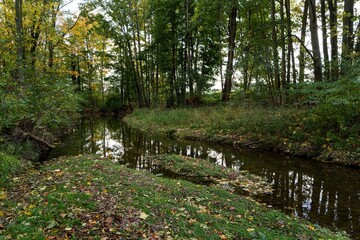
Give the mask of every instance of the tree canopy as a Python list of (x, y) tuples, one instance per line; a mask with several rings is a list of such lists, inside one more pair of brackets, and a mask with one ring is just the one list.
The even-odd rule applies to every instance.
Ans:
[(78, 16), (65, 11), (66, 1), (60, 0), (13, 1), (1, 0), (0, 5), (0, 87), (2, 127), (30, 119), (34, 122), (51, 122), (56, 125), (67, 119), (66, 115), (76, 109), (81, 98), (88, 108), (107, 108), (116, 100), (119, 106), (137, 106), (141, 107), (161, 105), (172, 107), (186, 104), (195, 105), (201, 103), (203, 96), (212, 89), (221, 90), (223, 101), (228, 100), (234, 90), (246, 93), (262, 91), (267, 93), (272, 104), (281, 105), (288, 101), (287, 92), (300, 83), (333, 82), (352, 73), (357, 74), (358, 58), (360, 50), (359, 21), (355, 9), (354, 1), (320, 0), (294, 1), (286, 0), (258, 1), (236, 0), (229, 1), (211, 0), (95, 0), (82, 3)]

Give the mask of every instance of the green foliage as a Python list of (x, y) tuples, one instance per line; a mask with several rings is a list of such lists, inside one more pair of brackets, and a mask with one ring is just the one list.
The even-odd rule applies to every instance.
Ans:
[(124, 103), (123, 103), (121, 98), (119, 94), (117, 93), (111, 93), (106, 96), (105, 105), (102, 110), (103, 111), (116, 113), (120, 113), (122, 111), (124, 107)]
[(213, 91), (211, 92), (207, 92), (207, 93), (203, 95), (202, 100), (203, 101), (205, 105), (213, 105), (217, 103), (221, 102), (222, 94), (222, 92), (220, 91)]
[(68, 84), (67, 79), (62, 76), (60, 76), (49, 74), (39, 74), (36, 76), (30, 73), (27, 76), (26, 83), (27, 87), (23, 87), (21, 91), (6, 91), (6, 89), (0, 89), (0, 92), (3, 97), (3, 100), (0, 113), (0, 129), (10, 128), (13, 125), (23, 120), (30, 120), (39, 125), (54, 128), (58, 128), (69, 125), (71, 120), (74, 116), (74, 114), (79, 108), (78, 104), (80, 100), (79, 96), (75, 93), (74, 88)]
[(4, 153), (0, 151), (0, 187), (3, 187), (7, 181), (7, 178), (13, 174), (14, 174), (18, 172), (22, 169), (22, 165), (20, 160), (19, 159), (15, 157)]
[[(257, 143), (261, 147), (303, 156), (316, 157), (323, 154), (327, 160), (330, 155), (336, 156), (337, 161), (341, 161), (347, 164), (356, 164), (359, 156), (359, 103), (356, 91), (357, 86), (352, 82), (349, 86), (338, 83), (332, 93), (328, 93), (319, 105), (308, 108), (281, 107), (277, 108), (238, 103), (234, 100), (228, 104), (221, 104), (210, 107), (190, 108), (185, 108), (162, 111), (158, 109), (152, 110), (137, 110), (131, 115), (124, 119), (133, 125), (148, 130), (154, 130), (166, 133), (171, 130), (174, 136), (207, 140), (232, 144), (247, 145)], [(349, 100), (337, 101), (342, 93), (344, 98)], [(354, 90), (351, 95), (351, 86)]]
[(231, 100), (230, 105), (238, 106), (240, 105), (246, 107), (254, 106), (255, 107), (261, 107), (274, 106), (274, 104), (273, 100), (275, 96), (276, 92), (271, 92), (269, 91), (267, 86), (261, 83), (254, 85), (254, 87), (250, 90), (245, 92), (238, 90), (233, 91), (231, 95), (232, 102)]
[[(319, 120), (316, 127), (321, 131), (321, 134), (325, 134), (330, 141), (334, 143), (334, 147), (338, 149), (347, 148), (352, 145), (355, 149), (360, 147), (358, 139), (360, 132), (360, 96), (359, 92), (360, 88), (360, 82), (358, 79), (352, 80), (345, 79), (334, 83), (332, 87), (328, 88), (324, 91), (323, 100), (312, 112)], [(324, 140), (322, 143), (325, 144)]]

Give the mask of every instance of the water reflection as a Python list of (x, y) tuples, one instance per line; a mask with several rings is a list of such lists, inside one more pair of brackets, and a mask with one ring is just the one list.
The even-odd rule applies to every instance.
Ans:
[(144, 169), (155, 172), (157, 171), (156, 166), (145, 156), (159, 154), (179, 154), (192, 157), (206, 159), (213, 163), (239, 170), (246, 170), (252, 173), (264, 176), (273, 183), (275, 191), (271, 196), (266, 196), (259, 200), (282, 210), (288, 213), (308, 219), (323, 226), (346, 231), (351, 234), (353, 238), (360, 239), (360, 184), (359, 171), (340, 167), (324, 165), (319, 163), (293, 158), (291, 159), (283, 156), (270, 153), (261, 153), (243, 149), (237, 149), (199, 142), (178, 141), (162, 136), (143, 133), (130, 128), (118, 120), (110, 119), (88, 119), (81, 122), (76, 130), (63, 141), (67, 144), (57, 147), (52, 153), (53, 157), (64, 155), (75, 155), (89, 153), (99, 154), (113, 161), (119, 162), (133, 168)]

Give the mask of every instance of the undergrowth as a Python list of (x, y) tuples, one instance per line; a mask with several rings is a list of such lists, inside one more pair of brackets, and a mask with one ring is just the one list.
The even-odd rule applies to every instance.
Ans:
[(287, 105), (276, 107), (270, 105), (258, 104), (251, 99), (251, 93), (247, 93), (248, 98), (238, 97), (227, 103), (222, 103), (212, 106), (204, 106), (196, 108), (160, 109), (138, 109), (124, 119), (130, 124), (141, 129), (169, 133), (183, 137), (195, 136), (199, 139), (214, 141), (224, 139), (231, 144), (239, 142), (245, 145), (255, 142), (260, 142), (261, 147), (291, 154), (330, 161), (344, 162), (346, 164), (357, 165), (360, 155), (360, 94), (360, 80), (344, 80), (340, 82), (297, 85), (287, 91), (288, 100)]
[(20, 171), (21, 170), (23, 165), (22, 164), (20, 160), (16, 157), (9, 155), (6, 154), (2, 152), (0, 152), (0, 188), (5, 186), (9, 177), (14, 174)]

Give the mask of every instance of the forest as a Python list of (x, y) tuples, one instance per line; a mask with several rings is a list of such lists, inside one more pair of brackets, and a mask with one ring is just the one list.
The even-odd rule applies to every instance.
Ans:
[[(353, 0), (95, 0), (82, 1), (76, 10), (72, 8), (74, 0), (0, 0), (0, 159), (0, 200), (6, 199), (7, 185), (20, 166), (19, 159), (43, 162), (65, 134), (71, 132), (79, 118), (100, 115), (123, 117), (128, 124), (139, 129), (156, 132), (175, 138), (212, 142), (232, 146), (274, 151), (284, 154), (360, 168), (360, 2)], [(89, 173), (103, 168), (112, 175), (110, 163), (93, 163), (79, 154), (79, 166), (68, 159), (46, 167), (48, 180), (63, 177), (70, 184), (71, 178), (62, 172), (61, 164), (71, 165), (75, 169), (81, 165)], [(56, 235), (54, 228), (61, 225), (58, 236), (75, 237), (78, 229), (69, 223), (63, 224), (65, 218), (54, 221), (47, 219), (41, 234), (47, 237)], [(233, 237), (241, 236), (262, 240), (267, 230), (251, 231), (228, 234)], [(2, 217), (8, 213), (0, 208), (0, 240), (4, 231), (11, 236), (15, 231)], [(135, 221), (145, 221), (153, 215), (142, 208)], [(193, 233), (171, 232), (170, 236), (196, 237), (196, 227)], [(165, 183), (148, 176), (144, 178), (171, 189), (175, 183)], [(32, 175), (19, 179), (26, 186), (35, 181)], [(313, 225), (299, 226), (299, 233), (306, 229), (312, 237)], [(97, 236), (115, 236), (110, 227)], [(119, 224), (114, 216), (108, 216), (106, 224)], [(216, 236), (226, 240), (227, 233), (219, 231)], [(138, 226), (150, 240), (147, 235), (146, 224)], [(93, 210), (90, 205), (79, 204), (89, 211)], [(137, 174), (126, 170), (120, 170), (125, 175)], [(13, 207), (10, 203), (0, 203), (1, 207)], [(103, 199), (109, 190), (100, 189)], [(149, 233), (160, 234), (149, 227)], [(126, 237), (129, 232), (123, 231), (120, 236)], [(24, 208), (25, 215), (33, 210)], [(90, 201), (85, 194), (83, 202)], [(76, 198), (68, 204), (77, 204)], [(187, 224), (197, 225), (190, 219)], [(274, 236), (286, 234), (278, 231)], [(236, 212), (244, 206), (236, 206)], [(86, 226), (92, 225), (93, 217)], [(156, 191), (151, 186), (147, 191)], [(167, 238), (164, 232), (160, 239)], [(88, 192), (95, 190), (89, 186)], [(39, 236), (32, 232), (29, 236)], [(301, 235), (293, 235), (294, 240)], [(135, 213), (128, 209), (130, 215)]]
[(79, 112), (130, 112), (135, 108), (164, 107), (169, 109), (178, 107), (210, 105), (229, 101), (236, 106), (251, 106), (298, 109), (307, 116), (316, 115), (317, 120), (297, 123), (306, 126), (313, 132), (309, 135), (322, 135), (323, 139), (314, 145), (326, 145), (326, 139), (333, 139), (332, 144), (358, 154), (359, 116), (359, 79), (360, 25), (356, 1), (321, 0), (301, 1), (257, 1), (173, 0), (86, 1), (80, 4), (78, 13), (66, 8), (71, 1), (51, 0), (27, 1), (3, 1), (0, 6), (1, 16), (0, 94), (1, 98), (0, 128), (3, 133), (19, 129), (28, 133), (51, 139), (51, 133), (69, 125)]
[[(316, 0), (308, 1), (244, 1), (176, 0), (89, 1), (81, 5), (79, 14), (74, 14), (66, 10), (66, 1), (53, 0), (31, 1), (3, 1), (1, 3), (1, 86), (2, 112), (1, 119), (4, 126), (23, 119), (42, 121), (75, 109), (80, 97), (87, 107), (104, 108), (113, 102), (141, 107), (164, 105), (168, 107), (200, 104), (205, 95), (215, 90), (221, 91), (221, 99), (226, 102), (234, 91), (244, 94), (263, 94), (269, 104), (277, 106), (305, 102), (305, 94), (294, 99), (294, 92), (299, 92), (313, 83), (320, 89), (333, 88), (334, 83), (346, 79), (357, 87), (358, 56), (360, 51), (359, 26), (358, 17), (355, 13), (355, 1)], [(314, 99), (309, 105), (324, 99)]]

